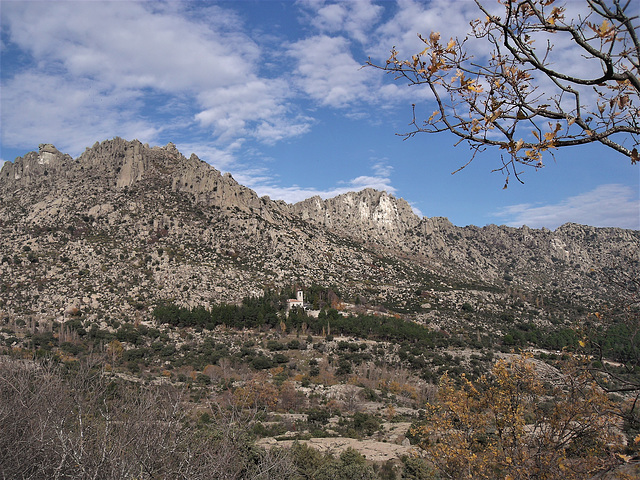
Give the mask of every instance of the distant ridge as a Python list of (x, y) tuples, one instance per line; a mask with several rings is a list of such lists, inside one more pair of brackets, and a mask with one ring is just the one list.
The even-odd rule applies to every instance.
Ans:
[[(460, 290), (466, 284), (502, 295), (516, 290), (531, 298), (551, 298), (557, 290), (588, 308), (612, 301), (613, 290), (591, 271), (628, 271), (638, 266), (640, 231), (566, 224), (554, 231), (499, 226), (455, 227), (444, 217), (421, 218), (414, 214), (407, 202), (385, 192), (367, 189), (324, 200), (316, 196), (292, 205), (262, 197), (199, 159), (195, 154), (185, 158), (172, 143), (159, 148), (117, 138), (94, 144), (75, 160), (48, 143), (4, 166), (0, 172), (0, 273), (4, 287), (1, 308), (8, 316), (24, 313), (55, 318), (62, 316), (71, 303), (84, 307), (88, 315), (122, 315), (118, 305), (124, 303), (124, 313), (145, 316), (156, 301), (169, 298), (190, 305), (224, 301), (234, 302), (247, 295), (259, 293), (263, 288), (313, 284), (333, 286), (349, 298), (358, 298), (428, 317), (433, 310), (433, 302), (426, 301), (415, 292)], [(499, 301), (484, 294), (474, 294), (477, 301)]]

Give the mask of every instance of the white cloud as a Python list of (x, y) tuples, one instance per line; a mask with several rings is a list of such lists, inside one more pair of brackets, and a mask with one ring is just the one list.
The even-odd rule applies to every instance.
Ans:
[(210, 143), (176, 143), (176, 146), (181, 153), (187, 157), (194, 153), (197, 157), (213, 166), (215, 168), (223, 172), (227, 171), (235, 166), (237, 161), (237, 155), (244, 143), (244, 139), (235, 139), (234, 141), (221, 147), (213, 145)]
[(333, 3), (321, 1), (314, 1), (300, 2), (310, 11), (309, 18), (310, 23), (321, 32), (326, 33), (337, 33), (344, 32), (350, 37), (363, 44), (367, 42), (369, 38), (369, 33), (372, 27), (379, 19), (383, 10), (382, 6), (373, 4), (370, 0), (358, 0), (349, 2)]
[(592, 191), (568, 198), (558, 203), (545, 205), (521, 204), (508, 206), (493, 214), (505, 220), (507, 225), (518, 227), (524, 225), (534, 228), (544, 227), (554, 229), (565, 223), (570, 222), (600, 227), (616, 226), (621, 228), (640, 229), (640, 200), (638, 191), (628, 186), (617, 184), (608, 184), (599, 186)]
[[(368, 43), (384, 9), (368, 0), (350, 2), (304, 1), (310, 22), (324, 34), (310, 36), (285, 46), (283, 58), (293, 59), (294, 72), (280, 72), (276, 78), (267, 78), (259, 71), (274, 58), (249, 36), (240, 19), (231, 10), (212, 5), (193, 7), (175, 2), (6, 2), (3, 6), (2, 26), (11, 45), (29, 53), (33, 61), (12, 77), (3, 79), (3, 142), (9, 146), (27, 146), (44, 141), (53, 143), (74, 155), (96, 140), (118, 136), (157, 143), (160, 133), (188, 129), (213, 133), (212, 141), (222, 150), (237, 138), (253, 139), (269, 144), (308, 133), (315, 121), (293, 105), (295, 101), (306, 95), (322, 106), (338, 108), (350, 107), (346, 114), (353, 118), (367, 117), (362, 107), (373, 104), (388, 106), (399, 100), (422, 98), (426, 93), (383, 84), (378, 71), (361, 68), (364, 59), (352, 53), (353, 42)], [(409, 16), (420, 5), (405, 1)], [(24, 108), (19, 99), (28, 99)]]
[(395, 193), (396, 189), (390, 185), (388, 178), (373, 176), (359, 176), (347, 182), (350, 186), (351, 190), (352, 189), (360, 190), (366, 188), (373, 188), (379, 190), (384, 190), (390, 193)]
[(322, 31), (331, 32), (340, 31), (343, 27), (344, 21), (347, 15), (347, 11), (348, 5), (344, 4), (331, 4), (318, 3), (309, 5), (316, 8), (314, 15), (311, 20), (311, 23), (318, 29)]
[(3, 143), (11, 145), (23, 145), (29, 147), (39, 143), (53, 143), (62, 151), (77, 155), (97, 140), (104, 140), (106, 131), (109, 137), (119, 136), (131, 139), (136, 138), (144, 142), (153, 142), (160, 128), (136, 115), (141, 100), (138, 92), (129, 89), (115, 88), (106, 84), (78, 79), (66, 79), (61, 76), (40, 75), (35, 70), (17, 75), (2, 85), (2, 103)]
[(373, 175), (363, 175), (347, 180), (338, 181), (335, 187), (323, 190), (310, 187), (301, 187), (296, 185), (285, 187), (273, 183), (273, 177), (269, 178), (265, 170), (259, 169), (250, 170), (234, 176), (237, 180), (253, 189), (260, 196), (266, 195), (275, 200), (283, 200), (289, 203), (295, 203), (314, 196), (319, 196), (325, 199), (349, 192), (362, 190), (368, 188), (385, 191), (392, 194), (396, 193), (396, 188), (392, 186), (390, 177), (391, 167), (383, 167), (379, 163), (372, 165)]
[(229, 85), (250, 74), (252, 62), (258, 58), (259, 50), (255, 43), (242, 34), (228, 31), (221, 33), (202, 23), (190, 20), (176, 13), (151, 10), (153, 4), (129, 2), (17, 2), (9, 8), (4, 4), (6, 20), (10, 27), (12, 41), (29, 50), (37, 60), (50, 64), (56, 62), (74, 76), (94, 78), (106, 83), (132, 88), (155, 88), (167, 91), (177, 91)]
[(348, 192), (359, 191), (368, 188), (376, 188), (376, 184), (372, 185), (354, 185), (323, 190), (311, 188), (300, 187), (296, 185), (288, 187), (283, 187), (275, 185), (257, 185), (252, 188), (260, 196), (266, 195), (275, 200), (283, 200), (288, 203), (295, 203), (314, 196), (319, 196), (324, 199), (331, 198)]
[(383, 162), (387, 159), (377, 160), (373, 165), (372, 168), (377, 177), (389, 177), (393, 170), (392, 166)]
[(363, 67), (371, 51), (379, 53), (382, 44), (386, 55), (400, 32), (406, 33), (401, 29), (381, 36), (386, 26), (394, 25), (395, 16), (384, 18), (384, 12), (395, 7), (389, 5), (375, 5), (369, 0), (342, 2), (326, 2), (322, 0), (305, 0), (297, 3), (303, 5), (307, 23), (317, 30), (317, 34), (308, 36), (288, 45), (286, 53), (293, 60), (295, 85), (303, 92), (321, 105), (336, 108), (350, 107), (345, 114), (348, 118), (360, 119), (368, 117), (369, 121), (377, 121), (364, 107), (375, 105), (378, 109), (394, 108), (399, 100), (403, 102), (429, 97), (427, 90), (401, 88), (384, 80), (382, 71)]
[(212, 126), (221, 140), (227, 140), (240, 135), (250, 135), (267, 143), (273, 143), (286, 138), (300, 135), (308, 131), (312, 120), (308, 117), (296, 116), (289, 117), (285, 101), (286, 93), (288, 89), (287, 83), (281, 80), (254, 79), (253, 81), (206, 91), (197, 96), (205, 109), (196, 115), (195, 119), (203, 126)]
[(470, 30), (469, 22), (479, 17), (481, 13), (473, 1), (465, 0), (453, 3), (449, 0), (435, 0), (428, 2), (409, 0), (398, 0), (397, 5), (397, 12), (378, 27), (374, 37), (378, 40), (373, 46), (371, 55), (381, 60), (386, 60), (393, 45), (400, 53), (400, 58), (407, 58), (421, 51), (425, 46), (416, 35), (421, 34), (427, 37), (432, 31), (440, 32), (443, 38), (457, 37), (464, 38)]
[(310, 117), (300, 115), (286, 120), (282, 118), (270, 118), (267, 116), (257, 125), (254, 131), (254, 136), (265, 143), (270, 145), (287, 138), (300, 136), (310, 131), (314, 120)]
[(294, 59), (296, 65), (294, 75), (297, 85), (308, 95), (322, 105), (334, 107), (343, 107), (357, 100), (370, 99), (370, 84), (373, 78), (373, 70), (362, 70), (362, 64), (354, 59), (350, 51), (349, 41), (343, 37), (332, 37), (325, 35), (318, 35), (301, 40), (290, 45), (287, 52), (290, 57)]
[[(191, 123), (213, 130), (214, 138), (226, 144), (236, 137), (248, 136), (269, 143), (304, 133), (309, 130), (310, 120), (290, 110), (289, 99), (292, 90), (287, 80), (263, 78), (260, 74), (261, 48), (243, 31), (241, 21), (229, 11), (216, 6), (209, 6), (196, 17), (186, 4), (157, 2), (6, 2), (3, 6), (3, 27), (13, 45), (30, 54), (34, 61), (11, 79), (3, 81), (3, 141), (9, 145), (46, 141), (77, 146), (81, 138), (84, 146), (92, 144), (95, 140), (117, 135), (154, 142), (154, 137), (172, 121), (154, 115), (162, 104), (187, 103), (197, 111), (179, 121), (183, 125)], [(19, 98), (28, 99), (30, 106), (21, 109)]]
[(425, 216), (424, 215), (422, 211), (411, 202), (408, 201), (409, 204), (414, 214), (421, 218)]

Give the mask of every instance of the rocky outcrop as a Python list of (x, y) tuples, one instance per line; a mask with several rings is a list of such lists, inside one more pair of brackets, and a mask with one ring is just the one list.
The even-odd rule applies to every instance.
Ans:
[(188, 159), (181, 154), (172, 143), (162, 147), (151, 147), (136, 140), (130, 141), (117, 138), (100, 143), (96, 142), (75, 160), (61, 153), (52, 145), (40, 145), (40, 151), (30, 153), (4, 165), (1, 174), (0, 194), (5, 198), (24, 193), (21, 189), (41, 187), (47, 196), (56, 186), (68, 189), (78, 189), (91, 182), (93, 186), (98, 186), (116, 191), (138, 187), (167, 188), (192, 195), (195, 202), (206, 206), (227, 209), (237, 209), (258, 214), (268, 219), (272, 219), (272, 212), (280, 210), (275, 205), (267, 207), (270, 202), (267, 198), (261, 199), (251, 190), (239, 184), (228, 174), (223, 175), (193, 154)]
[(369, 242), (382, 241), (387, 244), (397, 244), (401, 242), (404, 236), (420, 224), (419, 218), (404, 199), (397, 199), (386, 192), (382, 192), (371, 189), (366, 189), (359, 192), (351, 192), (332, 198), (324, 200), (316, 196), (290, 206), (292, 213), (305, 221)]
[[(65, 316), (71, 306), (90, 315), (128, 317), (147, 314), (154, 303), (167, 298), (189, 306), (224, 301), (232, 302), (266, 288), (294, 285), (329, 285), (349, 299), (424, 316), (428, 323), (444, 315), (451, 319), (464, 303), (481, 305), (495, 313), (515, 297), (522, 315), (558, 316), (577, 303), (589, 310), (614, 301), (611, 285), (592, 272), (607, 270), (607, 275), (623, 277), (638, 268), (640, 232), (567, 224), (554, 231), (499, 226), (457, 227), (442, 217), (418, 218), (405, 201), (383, 192), (367, 189), (324, 200), (316, 196), (293, 205), (259, 196), (193, 155), (185, 158), (172, 143), (159, 148), (117, 138), (95, 144), (75, 160), (47, 144), (5, 165), (0, 172), (0, 310), (14, 315)], [(551, 304), (560, 311), (541, 311)]]
[(50, 144), (40, 144), (38, 152), (31, 152), (23, 157), (19, 157), (12, 163), (7, 161), (0, 172), (0, 193), (3, 198), (14, 195), (15, 192), (21, 189), (30, 188), (45, 183), (51, 183), (59, 177), (64, 177), (73, 161), (71, 156), (63, 154)]

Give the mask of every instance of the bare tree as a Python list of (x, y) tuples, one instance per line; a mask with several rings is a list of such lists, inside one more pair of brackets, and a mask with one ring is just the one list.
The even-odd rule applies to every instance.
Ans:
[(292, 479), (294, 468), (287, 453), (279, 450), (267, 451), (254, 445), (249, 435), (253, 415), (212, 403), (208, 405), (213, 421), (204, 423), (199, 421), (192, 408), (185, 390), (169, 385), (153, 386), (115, 381), (94, 365), (80, 363), (71, 371), (50, 362), (39, 362), (0, 358), (0, 478), (45, 479), (121, 479), (125, 478), (154, 479)]
[[(634, 3), (630, 0), (585, 0), (585, 13), (567, 19), (567, 9), (553, 0), (499, 0), (504, 14), (495, 15), (479, 1), (475, 0), (483, 18), (471, 22), (471, 31), (467, 38), (443, 40), (440, 33), (434, 31), (427, 37), (419, 36), (425, 46), (424, 50), (404, 60), (394, 46), (385, 65), (377, 65), (369, 59), (368, 65), (391, 72), (411, 85), (424, 85), (431, 91), (437, 107), (428, 120), (419, 120), (413, 105), (412, 131), (402, 134), (406, 138), (422, 133), (450, 132), (469, 144), (472, 151), (471, 162), (478, 152), (490, 147), (506, 150), (507, 157), (497, 169), (507, 174), (505, 188), (512, 173), (519, 181), (518, 165), (544, 167), (543, 154), (558, 148), (598, 142), (628, 157), (634, 165), (638, 161), (640, 70), (640, 44), (636, 30), (638, 16), (630, 16)], [(469, 40), (482, 40), (488, 51), (476, 58), (469, 53)], [(575, 52), (575, 62), (558, 62), (558, 53), (569, 48)]]
[(616, 410), (619, 415), (627, 424), (630, 432), (640, 432), (640, 270), (637, 265), (632, 265), (626, 270), (603, 269), (602, 274), (602, 282), (612, 287), (614, 300), (612, 309), (589, 314), (588, 322), (589, 326), (580, 329), (583, 337), (580, 342), (587, 368), (600, 388), (607, 393), (620, 395), (622, 399)]

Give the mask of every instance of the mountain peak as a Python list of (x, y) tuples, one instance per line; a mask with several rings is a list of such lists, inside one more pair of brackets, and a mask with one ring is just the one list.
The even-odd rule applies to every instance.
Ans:
[[(161, 148), (117, 138), (94, 144), (75, 160), (48, 143), (4, 166), (0, 176), (0, 279), (5, 279), (2, 308), (10, 315), (38, 314), (38, 319), (61, 318), (69, 305), (80, 308), (89, 318), (147, 315), (152, 304), (168, 299), (191, 307), (213, 301), (234, 301), (268, 288), (297, 284), (334, 286), (348, 297), (367, 297), (380, 304), (414, 311), (429, 323), (435, 292), (445, 292), (437, 302), (453, 312), (471, 294), (453, 293), (455, 285), (473, 285), (476, 304), (504, 300), (515, 291), (545, 292), (550, 301), (558, 301), (555, 289), (567, 288), (573, 298), (606, 298), (608, 287), (587, 274), (592, 268), (628, 266), (636, 262), (640, 232), (566, 225), (554, 232), (498, 226), (457, 228), (444, 218), (418, 218), (407, 202), (387, 192), (367, 189), (324, 200), (316, 196), (292, 205), (262, 197), (193, 155), (186, 159), (171, 142)], [(505, 292), (499, 300), (492, 299), (495, 292)]]
[(420, 223), (420, 219), (412, 210), (409, 204), (402, 198), (398, 199), (387, 192), (369, 188), (356, 192), (349, 192), (324, 200), (319, 197), (313, 197), (297, 203), (291, 206), (291, 211), (302, 219), (327, 228), (340, 230), (346, 232), (355, 237), (360, 237), (367, 241), (376, 239), (394, 242), (407, 231), (415, 227)]

